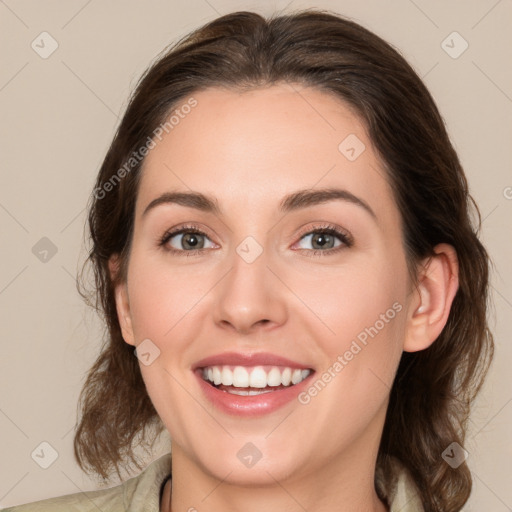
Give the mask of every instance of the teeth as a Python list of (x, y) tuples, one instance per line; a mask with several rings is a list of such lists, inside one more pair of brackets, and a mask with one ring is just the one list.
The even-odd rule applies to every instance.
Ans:
[(292, 373), (292, 370), (289, 368), (285, 368), (282, 373), (281, 376), (281, 380), (283, 385), (286, 386), (290, 385)]
[(291, 379), (292, 384), (294, 385), (302, 381), (303, 379), (302, 375), (302, 371), (299, 369), (295, 369), (292, 374)]
[(221, 382), (222, 381), (221, 372), (218, 367), (213, 367), (213, 381), (215, 385), (219, 385)]
[(248, 387), (249, 385), (249, 374), (245, 368), (243, 367), (235, 367), (234, 371), (233, 372), (233, 386), (238, 387)]
[(238, 389), (234, 388), (226, 392), (232, 394), (246, 396), (252, 396), (266, 393), (270, 393), (273, 391), (271, 390), (254, 390)]
[(221, 382), (225, 385), (233, 385), (233, 372), (228, 368), (224, 367), (222, 370), (221, 375)]
[(263, 368), (259, 367), (255, 367), (252, 371), (249, 376), (249, 387), (263, 388), (267, 386), (267, 375)]
[[(232, 371), (231, 366), (214, 366), (212, 367), (203, 368), (202, 375), (204, 379), (216, 385), (222, 384), (228, 386), (233, 386), (237, 388), (245, 388), (249, 387), (262, 389), (268, 386), (273, 387), (282, 385), (287, 386), (298, 384), (312, 372), (308, 369), (294, 369), (287, 367), (282, 368), (272, 367), (267, 371), (261, 366), (251, 367), (235, 366)], [(261, 393), (261, 391), (249, 390), (235, 393), (240, 394), (248, 395)]]
[(269, 386), (277, 386), (281, 385), (281, 373), (279, 369), (275, 367), (273, 367), (270, 371), (267, 376), (267, 382)]

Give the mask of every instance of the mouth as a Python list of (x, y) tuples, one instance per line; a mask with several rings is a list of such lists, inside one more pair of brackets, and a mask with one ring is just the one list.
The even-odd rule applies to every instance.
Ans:
[(292, 360), (275, 354), (262, 352), (234, 352), (221, 353), (207, 357), (197, 362), (191, 368), (196, 377), (204, 397), (214, 408), (224, 413), (242, 418), (253, 417), (271, 413), (297, 400), (298, 396), (310, 383), (315, 370), (306, 363)]
[(310, 368), (294, 368), (286, 366), (265, 365), (249, 366), (219, 365), (198, 367), (196, 371), (203, 380), (213, 387), (223, 392), (241, 396), (252, 396), (270, 393), (290, 388), (302, 382), (314, 371)]

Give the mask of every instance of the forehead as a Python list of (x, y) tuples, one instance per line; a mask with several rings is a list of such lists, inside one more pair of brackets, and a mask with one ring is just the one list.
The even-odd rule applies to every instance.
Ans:
[(363, 122), (347, 105), (331, 94), (296, 84), (280, 84), (244, 92), (215, 88), (203, 90), (190, 95), (197, 102), (193, 108), (181, 109), (191, 98), (185, 98), (172, 110), (180, 114), (173, 117), (174, 123), (156, 144), (145, 159), (137, 204), (138, 215), (155, 196), (168, 190), (197, 191), (217, 197), (221, 205), (235, 202), (235, 198), (246, 207), (262, 208), (278, 203), (283, 196), (298, 189), (311, 188), (342, 187), (363, 198), (384, 214), (394, 203), (384, 170), (374, 151)]

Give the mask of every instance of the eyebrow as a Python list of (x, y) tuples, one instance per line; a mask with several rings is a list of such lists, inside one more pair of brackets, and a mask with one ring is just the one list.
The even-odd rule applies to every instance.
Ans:
[[(366, 211), (376, 220), (377, 216), (370, 206), (363, 200), (350, 192), (346, 190), (337, 188), (327, 188), (315, 190), (309, 189), (300, 190), (286, 196), (282, 200), (279, 205), (279, 212), (286, 213), (336, 200), (342, 200), (357, 205)], [(197, 192), (188, 192), (170, 191), (163, 194), (151, 201), (141, 215), (144, 216), (151, 210), (160, 205), (167, 204), (177, 204), (183, 206), (218, 215), (222, 213), (216, 198)]]

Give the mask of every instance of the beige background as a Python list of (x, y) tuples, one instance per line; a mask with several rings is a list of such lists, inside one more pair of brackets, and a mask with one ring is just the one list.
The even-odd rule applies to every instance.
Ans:
[[(497, 344), (496, 359), (472, 417), (472, 428), (466, 446), (476, 485), (466, 511), (503, 511), (512, 510), (512, 440), (511, 331), (508, 321), (512, 314), (511, 232), (512, 202), (512, 99), (511, 42), (512, 2), (506, 0), (454, 1), (399, 0), (393, 1), (251, 1), (203, 0), (101, 2), (97, 0), (43, 1), (0, 0), (0, 68), (1, 154), (0, 222), (2, 235), (0, 275), (1, 346), (0, 389), (0, 507), (96, 488), (96, 483), (82, 475), (73, 458), (72, 441), (77, 399), (85, 373), (98, 351), (100, 324), (94, 313), (86, 309), (75, 289), (74, 276), (84, 254), (81, 248), (85, 218), (84, 209), (96, 175), (131, 90), (144, 68), (165, 46), (205, 22), (234, 10), (254, 10), (266, 15), (277, 9), (288, 11), (315, 6), (331, 9), (354, 18), (399, 48), (423, 78), (436, 99), (461, 158), (484, 219), (482, 236), (496, 263), (492, 278), (494, 310), (490, 313)], [(456, 59), (448, 55), (440, 44), (455, 30), (470, 44), (467, 50)], [(45, 60), (30, 47), (42, 31), (47, 31), (60, 46)], [(43, 441), (49, 443), (59, 456), (48, 469), (41, 468), (31, 456)], [(48, 237), (58, 250), (45, 264), (31, 250), (42, 237)], [(153, 459), (168, 450), (165, 438), (153, 455)]]

